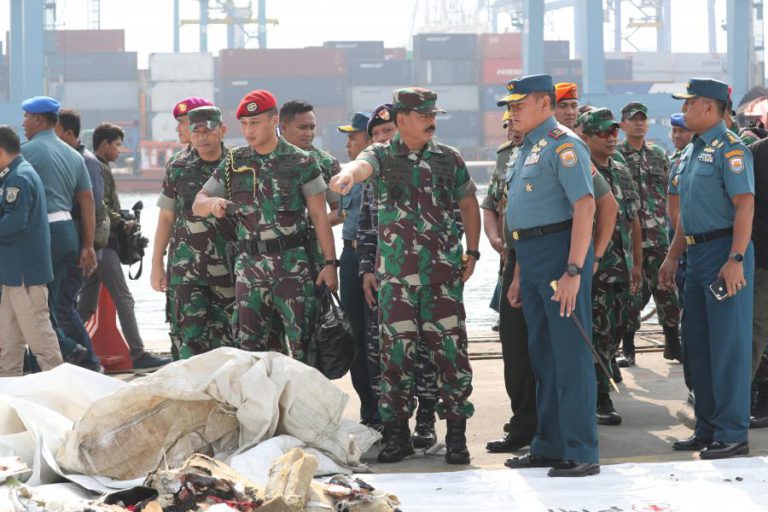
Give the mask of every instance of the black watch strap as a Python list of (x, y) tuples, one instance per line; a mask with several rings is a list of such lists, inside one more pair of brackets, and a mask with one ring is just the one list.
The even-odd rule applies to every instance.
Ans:
[(331, 265), (337, 267), (337, 268), (340, 267), (340, 260), (336, 259), (333, 259), (329, 260), (325, 260), (325, 264), (326, 266)]
[(475, 260), (479, 260), (480, 258), (480, 252), (477, 250), (466, 250), (465, 253), (469, 256), (471, 256), (475, 258)]
[(583, 271), (583, 268), (573, 263), (569, 263), (566, 268), (566, 271), (569, 276), (572, 276), (581, 275)]

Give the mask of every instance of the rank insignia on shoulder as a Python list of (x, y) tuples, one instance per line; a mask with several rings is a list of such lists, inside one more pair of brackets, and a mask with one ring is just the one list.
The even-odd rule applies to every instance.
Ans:
[(561, 138), (566, 135), (566, 132), (558, 128), (554, 128), (548, 132), (549, 133), (547, 134), (556, 140)]
[(576, 153), (573, 149), (568, 149), (560, 153), (559, 157), (564, 167), (571, 168), (577, 164), (578, 160)]
[(20, 189), (16, 187), (7, 187), (5, 190), (5, 201), (10, 204), (15, 202), (17, 200)]
[(739, 142), (741, 142), (741, 140), (738, 136), (733, 133), (727, 130), (726, 135), (726, 136), (728, 140), (731, 144), (735, 144)]
[(735, 174), (740, 174), (744, 169), (744, 161), (743, 156), (734, 156), (728, 159), (729, 165), (729, 170)]

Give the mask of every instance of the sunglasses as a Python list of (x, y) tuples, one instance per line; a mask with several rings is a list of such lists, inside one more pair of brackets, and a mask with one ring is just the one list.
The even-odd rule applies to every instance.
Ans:
[(613, 127), (613, 128), (596, 132), (594, 135), (602, 139), (608, 139), (608, 138), (617, 136), (619, 131), (619, 127)]

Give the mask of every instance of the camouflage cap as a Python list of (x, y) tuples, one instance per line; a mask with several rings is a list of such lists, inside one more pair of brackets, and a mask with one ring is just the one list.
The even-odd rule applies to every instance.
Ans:
[(622, 119), (630, 119), (636, 115), (636, 114), (641, 113), (647, 118), (648, 116), (648, 110), (647, 106), (639, 102), (631, 102), (623, 107), (621, 111), (622, 115)]
[(607, 108), (596, 108), (580, 115), (578, 119), (579, 124), (582, 128), (583, 133), (591, 135), (607, 131), (620, 125), (615, 119), (611, 110)]
[(425, 88), (415, 87), (410, 87), (393, 91), (393, 108), (397, 110), (413, 110), (425, 114), (445, 113), (445, 111), (436, 106), (437, 94), (433, 91)]
[(190, 124), (190, 130), (201, 128), (213, 129), (223, 124), (222, 117), (222, 113), (219, 108), (212, 106), (204, 106), (193, 109), (187, 113)]

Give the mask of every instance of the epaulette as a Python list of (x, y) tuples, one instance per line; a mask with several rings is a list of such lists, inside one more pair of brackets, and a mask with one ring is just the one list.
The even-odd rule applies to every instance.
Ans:
[(561, 138), (566, 135), (566, 131), (559, 129), (561, 128), (552, 128), (547, 134), (556, 140), (557, 140)]
[(729, 130), (725, 132), (725, 136), (730, 144), (735, 144), (740, 143), (742, 142), (741, 138)]
[(498, 147), (496, 151), (497, 154), (502, 152), (508, 149), (514, 145), (514, 141), (513, 140), (509, 140), (499, 146)]

